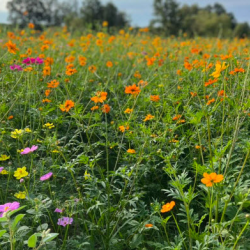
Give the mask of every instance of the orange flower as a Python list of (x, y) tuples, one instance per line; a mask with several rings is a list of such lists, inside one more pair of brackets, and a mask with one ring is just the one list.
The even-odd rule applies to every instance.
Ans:
[(190, 92), (191, 96), (193, 97), (197, 96), (197, 92)]
[(203, 176), (205, 178), (200, 179), (202, 180), (200, 181), (208, 187), (212, 187), (214, 183), (218, 183), (222, 181), (224, 179), (223, 175), (219, 174), (218, 176), (216, 173), (207, 174), (209, 173), (204, 173)]
[(106, 100), (107, 96), (107, 92), (101, 92), (99, 91), (95, 94), (97, 95), (93, 97), (90, 99), (96, 103), (102, 103)]
[(206, 103), (206, 105), (210, 105), (211, 103), (215, 102), (215, 99), (214, 98), (210, 100)]
[(47, 83), (47, 87), (50, 88), (55, 88), (59, 85), (59, 81), (55, 80), (50, 81), (52, 82)]
[(103, 21), (102, 25), (103, 27), (107, 27), (108, 25), (108, 21)]
[(123, 112), (129, 114), (133, 112), (133, 109), (128, 108)]
[(172, 210), (175, 205), (175, 202), (173, 201), (169, 202), (171, 203), (166, 203), (166, 204), (162, 206), (161, 213), (164, 213)]
[(126, 86), (125, 89), (125, 93), (127, 94), (131, 94), (135, 96), (139, 94), (140, 92), (140, 88), (135, 85), (137, 84), (134, 84), (130, 86)]
[(205, 82), (205, 87), (206, 87), (218, 81), (219, 80), (215, 78), (214, 80), (209, 79), (208, 82)]
[(158, 102), (160, 99), (159, 95), (151, 95), (150, 98), (150, 100), (154, 102)]
[(145, 226), (146, 228), (150, 228), (153, 227), (153, 224), (146, 224)]
[(106, 64), (107, 67), (112, 67), (113, 65), (114, 64), (110, 61), (109, 60)]
[(8, 47), (8, 51), (11, 53), (16, 54), (16, 51), (20, 50), (15, 46), (17, 45), (11, 42), (13, 41), (10, 40), (4, 45)]
[(60, 105), (60, 106), (61, 111), (65, 112), (63, 111), (69, 112), (70, 109), (74, 107), (75, 104), (74, 103), (72, 100), (66, 100), (66, 102), (65, 103)]
[(46, 98), (41, 101), (44, 103), (50, 103), (52, 101)]
[(123, 126), (119, 126), (119, 130), (123, 133), (126, 131), (124, 130), (129, 130), (129, 126), (127, 125), (126, 127), (122, 125)]
[(190, 71), (191, 71), (193, 67), (190, 63), (186, 61), (184, 64), (184, 67)]
[(34, 29), (35, 25), (33, 23), (29, 23), (28, 26), (30, 29)]
[(49, 66), (45, 66), (43, 69), (43, 76), (49, 76), (51, 73), (51, 67)]
[(176, 73), (177, 75), (181, 75), (181, 70), (177, 70)]
[(131, 154), (135, 154), (137, 152), (133, 149), (128, 149), (127, 152)]
[(73, 68), (68, 68), (66, 71), (66, 75), (70, 75), (69, 76), (74, 74), (77, 73), (77, 70)]
[(149, 120), (151, 120), (155, 117), (150, 114), (148, 114), (143, 121), (145, 122)]
[[(44, 64), (47, 66), (51, 66), (52, 65), (54, 61), (53, 58), (48, 57), (44, 60)], [(42, 58), (40, 54), (39, 57), (41, 57)]]
[(218, 96), (223, 96), (227, 97), (227, 95), (226, 95), (224, 90), (220, 90), (219, 92), (218, 90)]
[(99, 109), (99, 107), (97, 106), (93, 106), (91, 109), (91, 111), (93, 111)]
[(173, 121), (178, 120), (180, 119), (182, 115), (177, 115), (172, 118)]
[(88, 67), (88, 70), (92, 73), (96, 72), (97, 69), (96, 66), (92, 65)]
[(52, 90), (48, 89), (46, 90), (45, 91), (45, 96), (48, 97), (50, 95), (51, 91)]
[(68, 63), (72, 63), (75, 59), (75, 57), (73, 56), (69, 56), (65, 58), (65, 62)]
[(104, 104), (104, 106), (102, 108), (102, 112), (105, 113), (109, 113), (111, 108), (110, 107), (108, 104)]
[(14, 118), (14, 116), (12, 115), (8, 117), (8, 120), (10, 120)]

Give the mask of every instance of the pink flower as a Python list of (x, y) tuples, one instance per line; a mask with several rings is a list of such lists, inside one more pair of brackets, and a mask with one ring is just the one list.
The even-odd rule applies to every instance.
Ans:
[(19, 65), (13, 64), (15, 65), (11, 65), (10, 68), (12, 70), (22, 71), (24, 69)]
[(60, 225), (62, 225), (64, 227), (69, 224), (72, 224), (73, 220), (73, 218), (68, 217), (64, 217), (59, 219), (57, 224)]
[(20, 204), (19, 202), (14, 202), (12, 203), (7, 203), (3, 205), (0, 205), (0, 217), (2, 217), (3, 213), (7, 213), (6, 212), (15, 210), (19, 208)]
[(24, 179), (22, 177), (20, 180), (20, 183), (24, 182)]
[(58, 208), (56, 208), (54, 212), (60, 213), (64, 212), (60, 209)]
[(21, 153), (22, 155), (31, 153), (32, 152), (33, 152), (38, 149), (38, 146), (34, 145), (30, 148), (28, 147), (24, 149)]
[(40, 178), (41, 181), (44, 181), (49, 179), (49, 177), (50, 179), (53, 174), (54, 173), (50, 172), (46, 174), (41, 177)]
[(0, 174), (4, 169), (4, 167), (0, 167)]
[(28, 57), (26, 58), (22, 61), (22, 62), (27, 65), (34, 64), (42, 64), (43, 63), (43, 59), (39, 57), (36, 58)]

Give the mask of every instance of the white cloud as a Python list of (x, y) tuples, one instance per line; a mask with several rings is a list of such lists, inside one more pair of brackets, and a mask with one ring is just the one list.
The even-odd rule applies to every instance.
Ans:
[(10, 0), (0, 0), (0, 11), (7, 11), (6, 4), (7, 6), (7, 2)]

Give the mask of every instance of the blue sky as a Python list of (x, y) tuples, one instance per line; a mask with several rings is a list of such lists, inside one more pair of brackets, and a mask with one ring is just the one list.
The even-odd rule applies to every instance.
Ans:
[[(132, 25), (147, 26), (152, 18), (153, 16), (153, 0), (101, 0), (102, 3), (113, 2), (117, 6), (119, 10), (126, 12), (129, 16), (132, 22)], [(250, 22), (250, 0), (209, 0), (177, 0), (181, 4), (186, 4), (190, 5), (195, 3), (202, 7), (209, 4), (211, 5), (217, 2), (221, 4), (225, 7), (228, 12), (233, 12), (238, 22)], [(7, 22), (8, 13), (6, 7), (6, 3), (10, 0), (0, 0), (0, 23)]]

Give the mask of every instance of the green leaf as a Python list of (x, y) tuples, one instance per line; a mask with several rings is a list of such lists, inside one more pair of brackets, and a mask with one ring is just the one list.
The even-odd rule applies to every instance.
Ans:
[(0, 239), (6, 232), (6, 230), (0, 230)]
[(170, 216), (166, 217), (163, 221), (162, 219), (162, 224), (165, 224), (166, 225), (168, 221), (172, 216)]
[(34, 234), (30, 236), (28, 240), (28, 246), (33, 248), (36, 247), (37, 240), (37, 236), (38, 235)]
[(37, 227), (37, 231), (40, 231), (47, 230), (48, 226), (48, 224), (46, 223), (43, 224)]
[(11, 216), (17, 212), (21, 210), (25, 207), (27, 206), (23, 206), (19, 208), (10, 212), (8, 212), (8, 216), (10, 217)]
[(43, 243), (51, 241), (58, 236), (58, 233), (49, 233), (51, 234), (47, 234), (49, 235), (47, 236), (41, 241), (45, 242)]
[(7, 218), (5, 217), (1, 217), (0, 220), (0, 224), (2, 222), (6, 222), (7, 220)]
[(15, 229), (18, 223), (25, 215), (26, 214), (20, 214), (18, 215), (17, 215), (13, 221), (11, 226), (13, 231), (14, 229), (15, 231)]

